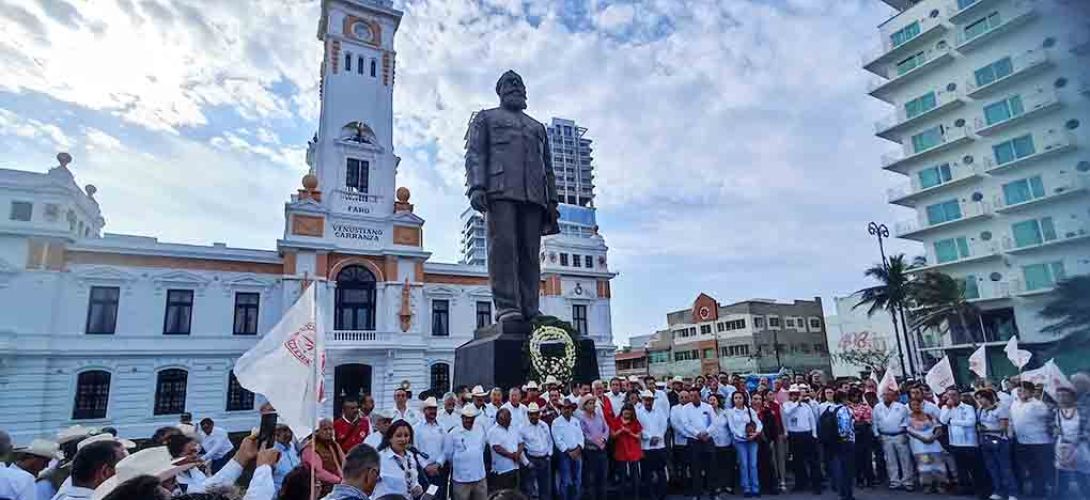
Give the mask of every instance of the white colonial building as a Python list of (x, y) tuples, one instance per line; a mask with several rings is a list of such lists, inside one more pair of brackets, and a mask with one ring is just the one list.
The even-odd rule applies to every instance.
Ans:
[[(493, 319), (488, 278), (482, 267), (430, 262), (422, 243), (423, 220), (413, 212), (408, 189), (395, 187), (399, 159), (393, 152), (392, 96), (395, 68), (394, 36), (402, 15), (382, 0), (323, 0), (318, 36), (323, 44), (320, 127), (306, 154), (311, 171), (285, 205), (284, 231), (273, 250), (170, 244), (147, 237), (103, 233), (105, 223), (92, 185), (80, 190), (69, 168), (70, 156), (58, 155), (61, 164), (44, 173), (0, 169), (0, 206), (7, 211), (0, 219), (0, 426), (21, 442), (75, 422), (96, 426), (114, 425), (126, 436), (146, 437), (158, 426), (176, 422), (181, 411), (211, 417), (232, 432), (256, 425), (255, 397), (237, 385), (231, 372), (234, 361), (272, 327), (310, 281), (318, 285), (328, 313), (326, 387), (333, 389), (327, 408), (331, 414), (343, 398), (373, 393), (379, 406), (391, 406), (393, 390), (408, 380), (414, 391), (450, 389), (455, 349)], [(542, 311), (569, 321), (597, 342), (601, 375), (610, 377), (614, 370), (610, 314), (610, 273), (603, 245), (574, 251), (595, 265), (573, 268), (543, 257)], [(555, 238), (542, 252), (566, 252), (563, 238)]]

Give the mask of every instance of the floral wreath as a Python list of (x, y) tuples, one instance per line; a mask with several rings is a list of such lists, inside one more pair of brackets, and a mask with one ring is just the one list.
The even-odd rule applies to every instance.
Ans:
[[(551, 375), (563, 382), (571, 380), (576, 361), (576, 347), (570, 335), (565, 329), (555, 326), (541, 326), (532, 332), (529, 342), (529, 350), (531, 366), (537, 377), (542, 379), (546, 376)], [(547, 356), (541, 352), (541, 346), (548, 342), (561, 342), (564, 346), (564, 355), (560, 357)]]

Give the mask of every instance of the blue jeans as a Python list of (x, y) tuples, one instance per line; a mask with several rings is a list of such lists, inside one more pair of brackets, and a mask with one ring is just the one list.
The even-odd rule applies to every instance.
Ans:
[(735, 445), (738, 462), (743, 493), (750, 494), (759, 494), (760, 489), (759, 482), (757, 458), (757, 443), (753, 441), (743, 441), (735, 440)]
[(576, 500), (580, 497), (582, 485), (582, 471), (583, 465), (582, 458), (576, 459), (572, 459), (567, 452), (560, 452), (558, 456), (558, 468), (559, 490), (557, 493), (556, 498), (560, 500)]
[(987, 470), (993, 486), (993, 494), (1004, 497), (1008, 497), (1016, 492), (1010, 454), (1011, 448), (1009, 440), (1003, 438), (995, 449), (984, 446), (982, 446), (982, 452), (985, 466)]
[(605, 500), (607, 487), (608, 462), (605, 450), (583, 448), (583, 459), (585, 462), (584, 472), (585, 476), (583, 481), (587, 488), (585, 497), (592, 500)]
[(826, 449), (831, 455), (832, 480), (831, 487), (838, 495), (841, 500), (853, 499), (853, 489), (855, 478), (855, 443), (848, 441), (846, 442), (841, 442), (827, 446)]

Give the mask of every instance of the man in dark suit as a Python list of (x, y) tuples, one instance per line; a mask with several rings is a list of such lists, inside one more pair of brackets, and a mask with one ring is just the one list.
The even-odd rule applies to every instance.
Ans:
[(496, 91), (501, 99), (501, 107), (479, 111), (472, 120), (467, 137), (466, 164), (468, 195), (472, 208), (486, 214), (488, 229), (488, 268), (497, 317), (500, 322), (530, 320), (539, 315), (540, 261), (540, 236), (558, 233), (557, 191), (551, 161), (550, 143), (544, 125), (522, 112), (526, 107), (526, 91), (521, 77), (513, 71), (506, 71), (496, 84)]

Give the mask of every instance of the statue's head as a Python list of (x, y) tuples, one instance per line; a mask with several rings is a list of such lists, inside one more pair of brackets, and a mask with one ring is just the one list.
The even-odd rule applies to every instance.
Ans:
[(526, 109), (526, 89), (521, 76), (512, 70), (507, 70), (496, 83), (496, 93), (501, 97), (501, 106), (510, 110), (521, 110)]

